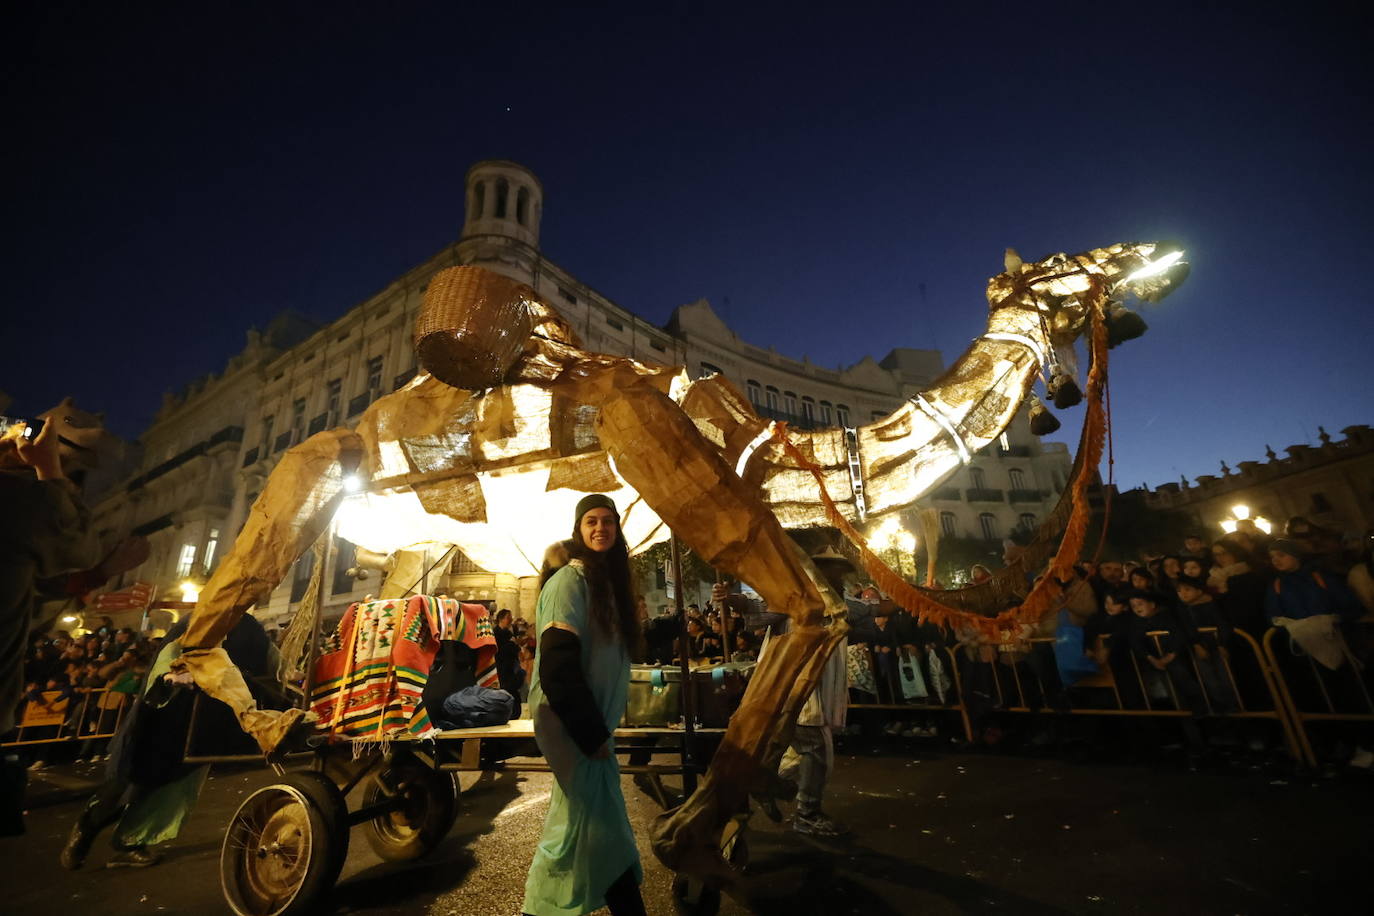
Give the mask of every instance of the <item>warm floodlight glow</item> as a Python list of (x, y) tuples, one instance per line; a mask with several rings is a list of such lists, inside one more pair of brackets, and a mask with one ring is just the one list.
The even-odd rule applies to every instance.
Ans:
[(1248, 506), (1243, 504), (1238, 504), (1232, 507), (1231, 511), (1235, 519), (1244, 521), (1250, 517), (1250, 510)]
[(1149, 262), (1128, 276), (1124, 282), (1128, 283), (1157, 276), (1165, 272), (1173, 265), (1183, 258), (1185, 252), (1178, 250), (1167, 254), (1154, 261)]
[(1257, 515), (1253, 520), (1253, 524), (1267, 535), (1272, 532), (1272, 524), (1266, 519)]
[(361, 488), (362, 484), (358, 477), (354, 475), (349, 475), (343, 478), (343, 487), (346, 492), (353, 493), (358, 492)]
[(193, 582), (188, 581), (182, 583), (180, 587), (181, 594), (183, 602), (194, 603), (198, 600), (200, 592), (200, 586)]
[(72, 615), (66, 615), (61, 618), (62, 622), (68, 624), (72, 624), (77, 622), (78, 618)]
[(1221, 527), (1225, 533), (1234, 533), (1237, 529), (1237, 522), (1233, 519), (1225, 519), (1220, 522)]

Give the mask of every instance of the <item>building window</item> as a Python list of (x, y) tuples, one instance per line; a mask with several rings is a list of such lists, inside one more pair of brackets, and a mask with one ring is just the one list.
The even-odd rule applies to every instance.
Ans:
[(295, 562), (289, 602), (294, 603), (299, 602), (305, 595), (313, 569), (314, 557), (313, 551), (308, 551)]
[(578, 300), (575, 294), (563, 287), (558, 287), (558, 293), (560, 297), (570, 304), (576, 304)]
[(291, 443), (296, 444), (303, 440), (304, 436), (305, 418), (305, 410), (306, 404), (305, 399), (296, 399), (293, 403), (292, 410), (291, 433)]
[(341, 379), (337, 378), (328, 381), (326, 395), (326, 413), (327, 417), (326, 426), (331, 428), (337, 424), (340, 418), (339, 413), (342, 405), (341, 398)]
[(211, 571), (217, 549), (219, 534), (219, 529), (211, 529), (205, 550), (202, 565), (203, 571), (207, 576)]
[(506, 218), (507, 212), (507, 205), (509, 193), (509, 185), (506, 179), (502, 178), (497, 180), (496, 185), (496, 198), (494, 210), (494, 217), (500, 219)]
[(794, 392), (787, 391), (783, 393), (783, 409), (789, 417), (796, 416), (797, 412), (796, 403), (796, 396)]
[(763, 406), (762, 388), (759, 382), (751, 379), (746, 384), (748, 396), (751, 404), (757, 408)]
[(822, 400), (820, 403), (820, 419), (823, 426), (831, 426), (833, 423), (832, 405), (827, 401)]
[(850, 415), (848, 405), (837, 404), (835, 409), (838, 424), (843, 427), (848, 428), (850, 425)]
[(1010, 485), (1012, 490), (1021, 490), (1025, 489), (1024, 482), (1024, 472), (1018, 468), (1014, 468), (1009, 470)]
[(377, 356), (368, 360), (367, 367), (367, 385), (369, 400), (374, 399), (381, 393), (381, 388), (383, 357)]
[(184, 544), (181, 550), (175, 574), (178, 578), (183, 578), (190, 575), (195, 563), (196, 552), (196, 548), (194, 544)]
[(516, 218), (518, 223), (523, 226), (527, 224), (530, 195), (528, 189), (522, 186), (517, 193)]
[(1037, 525), (1036, 515), (1030, 513), (1024, 513), (1019, 516), (1019, 524), (1021, 528), (1028, 532), (1033, 532)]
[(335, 538), (334, 567), (332, 586), (332, 594), (346, 594), (352, 592), (356, 586), (356, 581), (348, 572), (356, 563), (356, 547), (352, 542), (339, 538)]
[(981, 490), (986, 488), (986, 477), (983, 469), (976, 467), (971, 467), (969, 470), (970, 481), (973, 489)]
[(942, 511), (940, 515), (941, 534), (945, 537), (956, 537), (956, 517), (954, 513), (949, 511)]
[(263, 419), (263, 424), (261, 438), (261, 448), (264, 454), (270, 449), (275, 419), (274, 415), (269, 415)]
[(982, 535), (984, 540), (991, 541), (996, 540), (999, 538), (996, 519), (994, 515), (990, 513), (983, 513), (979, 515), (979, 522)]
[(724, 375), (724, 372), (718, 367), (709, 363), (703, 362), (700, 365), (700, 378), (707, 378), (713, 375)]
[(623, 331), (624, 327), (623, 323), (607, 314), (605, 320), (607, 324), (616, 330)]
[(777, 411), (779, 406), (779, 391), (773, 386), (765, 386), (766, 407), (772, 411)]
[(816, 416), (816, 406), (814, 400), (804, 395), (801, 402), (802, 417), (808, 425), (814, 425)]
[(474, 196), (472, 205), (473, 219), (481, 219), (483, 215), (486, 189), (485, 182), (478, 182), (474, 187)]

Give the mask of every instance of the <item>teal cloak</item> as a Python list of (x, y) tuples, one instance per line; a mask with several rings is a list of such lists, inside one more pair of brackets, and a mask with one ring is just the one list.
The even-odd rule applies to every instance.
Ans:
[[(604, 906), (604, 892), (629, 868), (642, 881), (642, 870), (621, 787), (618, 762), (614, 754), (603, 760), (589, 759), (577, 748), (543, 694), (539, 674), (539, 653), (537, 649), (528, 701), (537, 741), (556, 778), (547, 815), (526, 883), (524, 912), (536, 916), (580, 916)], [(589, 616), (589, 587), (580, 563), (575, 560), (552, 576), (540, 593), (537, 608), (536, 634), (554, 625), (579, 636), (583, 671), (608, 730), (614, 731), (622, 719), (627, 701), (630, 661), (624, 644), (594, 629)]]

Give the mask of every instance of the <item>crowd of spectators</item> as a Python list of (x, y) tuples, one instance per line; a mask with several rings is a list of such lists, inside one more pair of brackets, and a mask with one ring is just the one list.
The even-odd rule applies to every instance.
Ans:
[(48, 634), (32, 634), (24, 661), (24, 693), (15, 717), (19, 722), (30, 702), (43, 712), (63, 713), (60, 734), (78, 739), (76, 744), (38, 745), (29, 767), (41, 768), (66, 753), (75, 754), (75, 763), (103, 760), (109, 733), (140, 690), (148, 669), (159, 648), (160, 640), (129, 628), (115, 628), (108, 617), (100, 620), (94, 629), (75, 635), (60, 629)]

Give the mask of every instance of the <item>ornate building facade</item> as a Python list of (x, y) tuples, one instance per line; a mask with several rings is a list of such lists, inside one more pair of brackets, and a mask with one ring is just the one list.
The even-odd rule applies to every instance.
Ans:
[[(163, 595), (202, 584), (234, 537), (283, 451), (322, 429), (354, 423), (370, 402), (410, 381), (417, 369), (410, 336), (430, 276), (452, 265), (479, 265), (527, 283), (569, 319), (589, 349), (633, 357), (644, 362), (686, 366), (692, 377), (721, 372), (749, 396), (761, 414), (800, 426), (857, 425), (888, 413), (944, 369), (939, 352), (897, 348), (877, 362), (869, 356), (849, 368), (831, 370), (741, 341), (704, 300), (677, 308), (665, 326), (657, 326), (607, 298), (544, 255), (538, 244), (544, 190), (535, 175), (513, 162), (477, 162), (466, 175), (465, 223), (458, 239), (323, 327), (309, 326), (298, 319), (280, 318), (266, 334), (255, 334), (222, 374), (197, 383), (179, 396), (169, 397), (142, 440), (145, 458), (137, 474), (97, 504), (97, 522), (110, 540), (132, 531), (148, 535), (154, 546), (148, 562), (124, 576), (122, 582), (152, 581)], [(1003, 447), (978, 455), (931, 496), (946, 536), (1000, 540), (1018, 526), (1031, 525), (1049, 511), (1069, 476), (1068, 448), (1032, 438), (1024, 423), (1015, 423)], [(443, 574), (448, 594), (531, 611), (531, 583), (482, 570), (460, 556)], [(335, 616), (370, 587), (347, 574), (354, 561), (351, 545), (339, 542), (323, 575), (326, 616)], [(268, 622), (284, 618), (303, 593), (311, 571), (304, 560), (255, 613)]]
[(1287, 447), (1283, 458), (1267, 447), (1266, 461), (1241, 461), (1234, 470), (1223, 463), (1221, 476), (1203, 475), (1191, 482), (1165, 484), (1143, 493), (1147, 506), (1189, 512), (1209, 538), (1221, 536), (1221, 521), (1232, 519), (1234, 506), (1244, 505), (1250, 513), (1273, 521), (1278, 532), (1289, 517), (1298, 516), (1337, 532), (1360, 533), (1374, 530), (1374, 429), (1367, 425), (1354, 425), (1341, 430), (1343, 438), (1337, 441), (1320, 428), (1320, 445), (1297, 444)]

